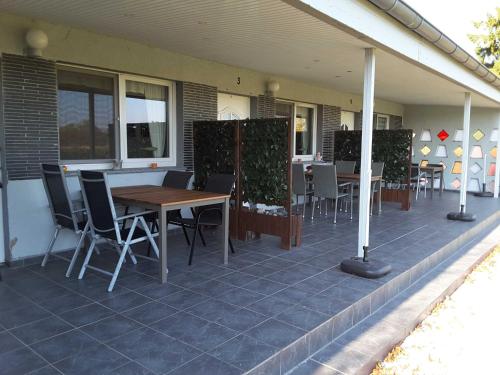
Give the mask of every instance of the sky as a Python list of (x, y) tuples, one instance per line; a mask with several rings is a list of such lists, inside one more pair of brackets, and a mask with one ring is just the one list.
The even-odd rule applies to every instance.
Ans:
[(475, 56), (474, 45), (469, 40), (467, 35), (476, 31), (472, 22), (485, 19), (488, 13), (494, 14), (496, 7), (500, 7), (500, 0), (405, 0), (405, 2), (425, 18), (469, 53)]

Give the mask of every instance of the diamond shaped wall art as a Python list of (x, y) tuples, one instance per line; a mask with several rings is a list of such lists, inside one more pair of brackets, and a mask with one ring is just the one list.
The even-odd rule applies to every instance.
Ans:
[(488, 176), (495, 176), (496, 164), (497, 163), (490, 163), (489, 169), (488, 172)]
[(428, 156), (431, 151), (431, 150), (427, 145), (423, 145), (425, 146), (421, 148), (420, 151), (423, 154), (421, 155)]
[(431, 142), (431, 131), (429, 130), (422, 130), (421, 136), (420, 137), (420, 141), (425, 142)]
[(460, 179), (456, 178), (451, 182), (450, 186), (454, 189), (458, 189), (457, 190), (460, 188), (461, 184), (461, 183)]
[(463, 140), (463, 130), (459, 129), (457, 129), (454, 134), (453, 141), (456, 142), (462, 142)]
[(483, 157), (483, 152), (481, 146), (477, 145), (474, 145), (471, 151), (470, 158), (475, 159), (482, 159)]
[(446, 146), (442, 145), (438, 145), (436, 149), (435, 156), (437, 157), (446, 158), (448, 157), (447, 153), (447, 149)]
[(454, 174), (461, 174), (462, 172), (462, 162), (460, 161), (455, 161), (453, 165), (451, 173)]
[(472, 135), (472, 136), (476, 141), (480, 141), (484, 136), (484, 133), (479, 129), (477, 129)]
[(440, 131), (437, 135), (438, 137), (442, 142), (446, 140), (449, 136), (449, 135), (444, 129)]
[(492, 142), (497, 142), (498, 140), (498, 129), (493, 129), (490, 135), (490, 139), (488, 139)]
[(476, 191), (474, 192), (480, 191), (480, 183), (478, 178), (472, 178), (469, 180), (469, 184), (467, 188), (470, 191)]
[(496, 146), (494, 147), (490, 150), (490, 154), (492, 158), (496, 158), (497, 156), (497, 148)]
[(459, 146), (455, 148), (453, 152), (454, 152), (454, 153), (457, 157), (461, 157), (463, 154), (463, 148), (460, 146)]
[(472, 174), (476, 174), (482, 170), (482, 168), (477, 162), (473, 164), (472, 164), (470, 168), (470, 170)]

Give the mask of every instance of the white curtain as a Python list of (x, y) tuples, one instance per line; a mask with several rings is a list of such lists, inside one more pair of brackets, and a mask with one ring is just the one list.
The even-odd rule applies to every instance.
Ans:
[(149, 129), (151, 144), (155, 149), (153, 152), (153, 157), (158, 158), (162, 157), (165, 149), (166, 137), (166, 132), (167, 128), (166, 123), (162, 122), (150, 122), (149, 125)]

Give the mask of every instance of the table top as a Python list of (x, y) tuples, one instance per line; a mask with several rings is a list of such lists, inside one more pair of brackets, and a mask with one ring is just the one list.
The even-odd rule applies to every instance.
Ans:
[(121, 203), (126, 203), (130, 204), (156, 206), (166, 207), (171, 206), (197, 204), (204, 202), (210, 203), (210, 201), (219, 200), (230, 198), (230, 195), (220, 194), (193, 190), (177, 189), (151, 185), (140, 185), (136, 186), (131, 186), (111, 188), (112, 198)]
[[(360, 174), (356, 173), (337, 173), (337, 178), (338, 180), (351, 181), (360, 181)], [(382, 176), (371, 176), (371, 181), (375, 182), (376, 181), (382, 180)], [(304, 173), (308, 176), (313, 176), (312, 170), (310, 170)]]

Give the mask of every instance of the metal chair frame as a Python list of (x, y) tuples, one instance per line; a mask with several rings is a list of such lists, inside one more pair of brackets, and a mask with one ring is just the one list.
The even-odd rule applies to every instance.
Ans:
[[(143, 216), (155, 212), (150, 210), (126, 215), (118, 217), (114, 206), (106, 172), (101, 172), (102, 178), (98, 179), (89, 179), (81, 175), (86, 172), (79, 171), (79, 179), (85, 204), (88, 214), (88, 220), (92, 241), (79, 274), (78, 278), (82, 279), (87, 268), (111, 276), (111, 280), (107, 290), (111, 292), (115, 285), (118, 276), (127, 253), (129, 254), (134, 264), (137, 263), (136, 256), (131, 249), (131, 245), (148, 240), (159, 258), (159, 251), (156, 243), (153, 237), (158, 237), (158, 233), (152, 234)], [(94, 224), (92, 217), (92, 211), (89, 204), (84, 182), (93, 183), (104, 183), (105, 187), (113, 224), (111, 228), (97, 228)], [(96, 242), (103, 238), (112, 242), (119, 251), (120, 256), (113, 273), (95, 266), (90, 265), (89, 262), (95, 248)], [(121, 235), (119, 223), (128, 219), (133, 219), (132, 224), (128, 232), (127, 238), (123, 239)], [(146, 235), (134, 239), (134, 232), (138, 227), (139, 222)], [(115, 239), (107, 238), (95, 232), (106, 233), (115, 231)], [(153, 259), (145, 256), (140, 256), (144, 258)]]
[[(308, 184), (306, 180), (304, 168), (303, 164), (299, 163), (293, 163), (292, 168), (292, 193), (296, 196), (297, 204), (297, 209), (299, 205), (299, 196), (303, 196), (303, 203), (302, 216), (304, 219), (305, 215), (306, 201), (307, 196), (312, 195), (314, 190), (308, 190), (307, 187)], [(301, 171), (299, 172), (299, 166)]]

